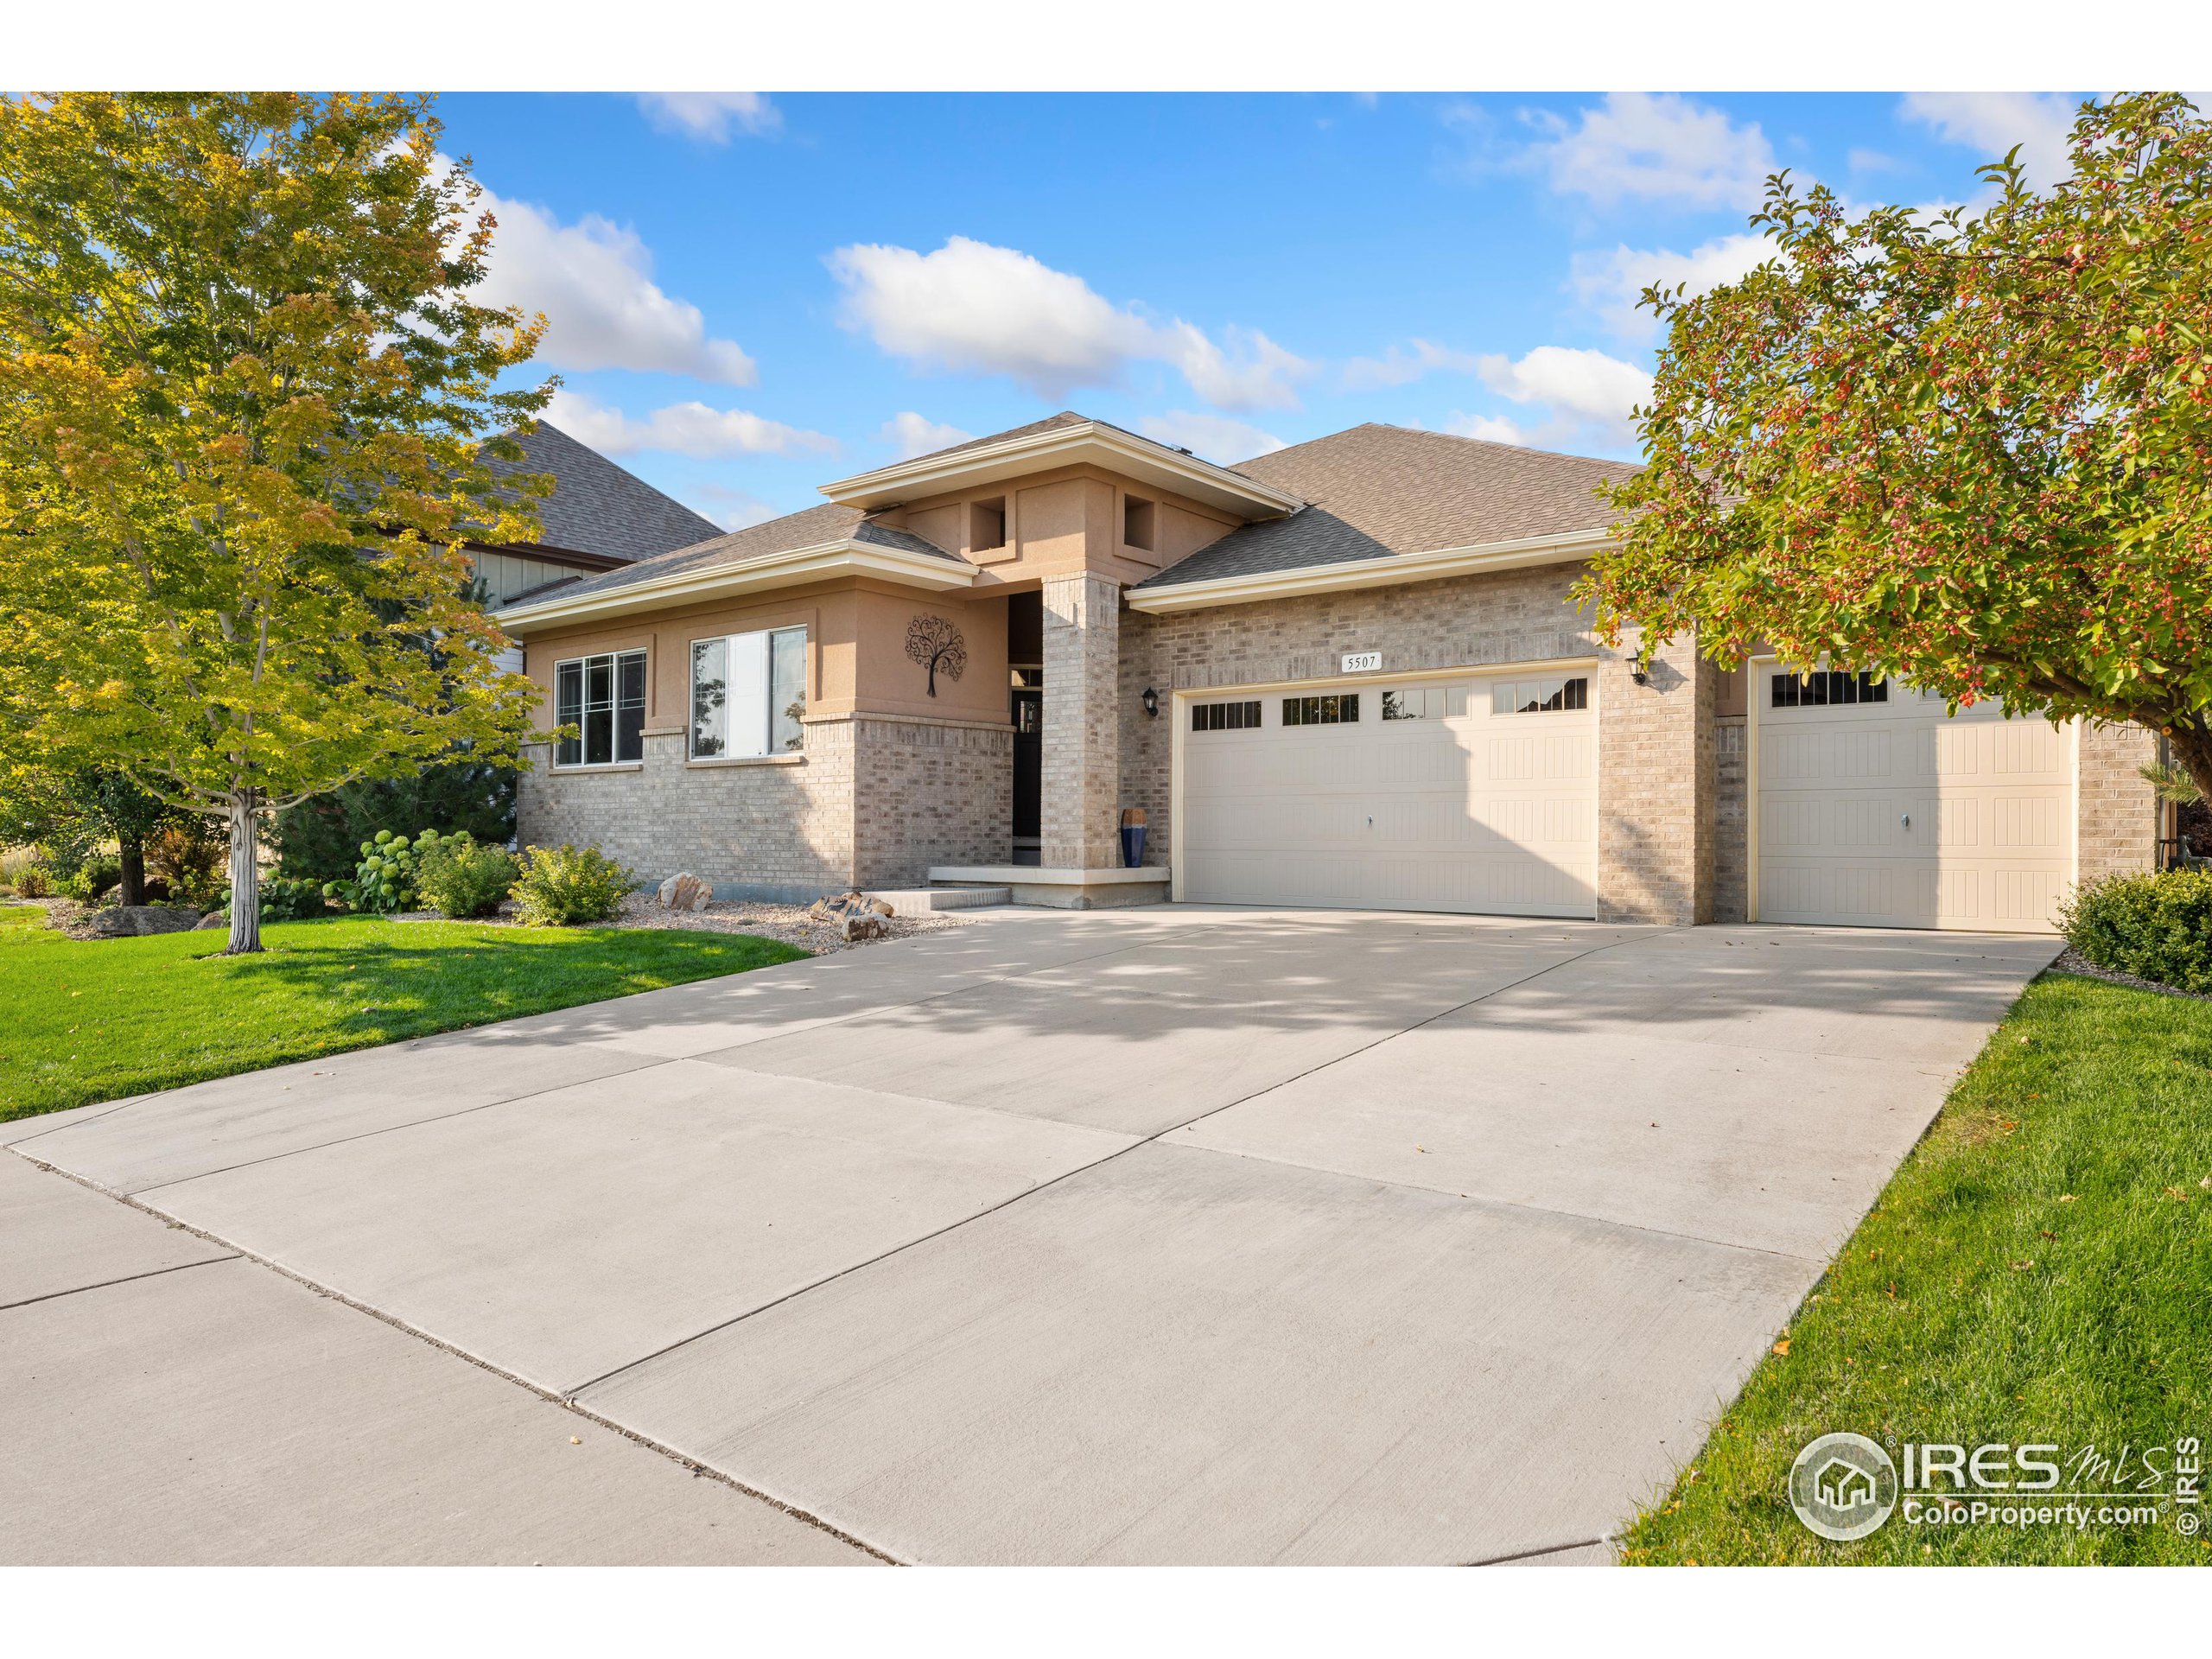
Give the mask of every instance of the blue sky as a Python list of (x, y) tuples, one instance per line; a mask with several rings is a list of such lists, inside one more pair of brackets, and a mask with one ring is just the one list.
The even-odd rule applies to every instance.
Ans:
[(1070, 406), (1227, 461), (1369, 420), (1416, 425), (1595, 454), (1633, 454), (1625, 413), (1645, 383), (1655, 340), (1632, 301), (1648, 280), (1723, 281), (1756, 257), (1745, 226), (1767, 172), (1784, 165), (1862, 202), (1973, 200), (1975, 167), (2018, 141), (2044, 177), (2060, 156), (2072, 100), (2050, 93), (1335, 97), (1332, 95), (451, 95), (440, 101), (448, 151), (470, 156), (501, 219), (492, 295), (549, 315), (543, 364), (564, 379), (556, 422), (713, 518), (733, 526), (817, 504), (820, 482)]

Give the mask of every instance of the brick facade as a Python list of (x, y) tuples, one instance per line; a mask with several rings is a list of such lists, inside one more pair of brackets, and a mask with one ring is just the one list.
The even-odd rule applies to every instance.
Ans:
[(1599, 814), (1598, 917), (1599, 920), (1691, 925), (1713, 920), (1717, 801), (1713, 702), (1719, 677), (1714, 665), (1699, 658), (1691, 641), (1680, 640), (1654, 652), (1644, 684), (1635, 683), (1629, 651), (1603, 652), (1598, 675)]
[(1718, 923), (1740, 923), (1748, 919), (1749, 888), (1748, 842), (1749, 826), (1747, 721), (1740, 716), (1716, 718), (1714, 890), (1712, 919)]
[(2140, 776), (2140, 768), (2157, 760), (2158, 750), (2157, 736), (2141, 727), (2083, 724), (2080, 731), (2076, 815), (2076, 865), (2078, 880), (2086, 881), (2115, 873), (2153, 868), (2161, 810), (2152, 785)]
[(1119, 686), (1121, 610), (1120, 586), (1109, 576), (1086, 573), (1046, 578), (1042, 585), (1044, 678), (1041, 805), (1041, 864), (1051, 868), (1098, 868), (1119, 866), (1120, 748)]
[(652, 884), (685, 870), (713, 881), (724, 895), (803, 900), (856, 885), (874, 888), (925, 886), (931, 864), (997, 862), (1005, 860), (1010, 810), (1012, 735), (1007, 728), (889, 715), (838, 716), (809, 720), (803, 758), (793, 762), (688, 766), (683, 733), (648, 733), (642, 766), (585, 772), (553, 771), (546, 750), (536, 750), (518, 790), (518, 836), (524, 845), (595, 844)]

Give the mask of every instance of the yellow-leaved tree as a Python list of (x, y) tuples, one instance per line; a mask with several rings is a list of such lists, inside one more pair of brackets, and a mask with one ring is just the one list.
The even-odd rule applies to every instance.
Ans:
[(259, 950), (256, 836), (269, 810), (359, 778), (400, 775), (464, 746), (476, 759), (513, 762), (531, 729), (536, 693), (495, 662), (505, 639), (471, 598), (468, 542), (521, 543), (536, 536), (529, 489), (499, 488), (482, 458), (520, 458), (506, 433), (543, 407), (552, 384), (503, 389), (501, 374), (531, 357), (544, 322), (475, 302), (495, 227), (465, 166), (442, 156), (429, 99), (409, 95), (41, 95), (0, 100), (0, 758), (109, 767), (166, 803), (224, 820), (231, 840), (230, 951)]

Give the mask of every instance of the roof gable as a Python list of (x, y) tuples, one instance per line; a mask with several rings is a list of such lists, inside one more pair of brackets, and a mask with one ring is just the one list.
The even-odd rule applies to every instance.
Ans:
[(496, 476), (545, 474), (554, 480), (554, 493), (535, 503), (541, 530), (537, 547), (628, 563), (650, 557), (721, 535), (721, 528), (549, 423), (540, 419), (530, 434), (512, 434), (524, 455), (519, 463), (484, 456), (484, 465)]

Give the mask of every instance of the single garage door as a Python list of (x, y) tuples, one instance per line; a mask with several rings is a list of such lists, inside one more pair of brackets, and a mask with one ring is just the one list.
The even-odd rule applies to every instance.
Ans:
[(1179, 708), (1181, 798), (1175, 861), (1184, 898), (1192, 901), (1587, 917), (1595, 912), (1597, 731), (1592, 670), (1572, 665), (1547, 671), (1447, 675), (1409, 683), (1288, 687), (1185, 699)]
[(1946, 716), (1942, 702), (1897, 682), (1832, 670), (1799, 677), (1770, 664), (1754, 665), (1757, 814), (1755, 917), (1761, 921), (2049, 932), (2074, 867), (2073, 734), (2037, 718), (2009, 719), (1993, 703)]

